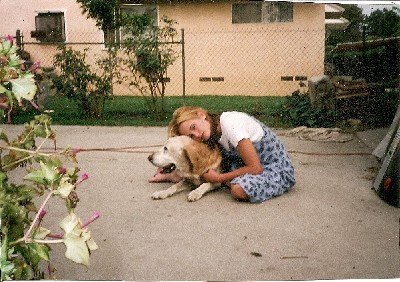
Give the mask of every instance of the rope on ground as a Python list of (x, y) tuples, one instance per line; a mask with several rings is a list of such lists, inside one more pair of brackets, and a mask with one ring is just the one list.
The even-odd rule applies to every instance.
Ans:
[[(149, 154), (154, 152), (154, 150), (142, 150), (144, 149), (159, 148), (163, 146), (162, 144), (157, 144), (153, 145), (138, 146), (120, 147), (114, 147), (92, 148), (83, 148), (75, 149), (75, 153), (90, 152), (107, 152), (128, 153), (136, 153)], [(366, 155), (371, 155), (371, 153), (365, 152), (357, 152), (335, 153), (309, 152), (294, 150), (288, 150), (288, 153), (297, 154), (309, 155), (320, 156), (353, 156), (357, 155), (361, 156)], [(338, 142), (347, 142), (345, 141), (335, 141)]]
[[(160, 147), (163, 145), (155, 145), (151, 146), (138, 146), (134, 147), (112, 148), (92, 148), (80, 149), (79, 153), (80, 152), (93, 152), (97, 151), (106, 152), (110, 152), (131, 153), (152, 153), (155, 151), (145, 150), (147, 151), (142, 150), (138, 150), (138, 149), (149, 148), (153, 148)], [(365, 152), (357, 152), (335, 153), (329, 153), (313, 152), (309, 152), (293, 150), (288, 150), (288, 153), (297, 154), (309, 155), (322, 156), (348, 156), (361, 155), (359, 156), (366, 155), (371, 155), (371, 153)]]
[(339, 132), (342, 130), (339, 128), (309, 128), (305, 126), (300, 126), (281, 134), (281, 135), (286, 136), (296, 137), (301, 140), (313, 141), (328, 142), (337, 142), (341, 143), (350, 141), (354, 138), (352, 134), (346, 134)]
[(365, 152), (357, 152), (339, 153), (327, 153), (311, 152), (307, 152), (292, 150), (288, 150), (288, 153), (299, 154), (307, 155), (322, 156), (353, 156), (357, 155), (361, 156), (366, 155), (372, 155), (371, 153)]

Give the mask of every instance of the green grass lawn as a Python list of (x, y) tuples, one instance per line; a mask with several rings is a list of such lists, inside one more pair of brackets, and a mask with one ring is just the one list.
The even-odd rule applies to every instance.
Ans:
[[(53, 120), (53, 124), (64, 125), (86, 125), (109, 126), (166, 126), (171, 119), (173, 111), (177, 108), (184, 105), (199, 106), (204, 108), (211, 112), (236, 111), (243, 111), (255, 116), (272, 128), (286, 128), (291, 126), (290, 122), (282, 120), (279, 114), (279, 109), (285, 101), (285, 97), (265, 97), (243, 96), (193, 96), (184, 98), (182, 97), (165, 97), (165, 109), (166, 107), (165, 119), (161, 121), (156, 121), (149, 113), (147, 106), (143, 97), (120, 96), (116, 96), (106, 101), (104, 117), (101, 119), (81, 119), (77, 107), (72, 100), (62, 97), (50, 97), (46, 103), (45, 109), (54, 111), (50, 114)], [(40, 112), (30, 108), (28, 111), (19, 111), (12, 116), (12, 124), (20, 124), (28, 121)]]

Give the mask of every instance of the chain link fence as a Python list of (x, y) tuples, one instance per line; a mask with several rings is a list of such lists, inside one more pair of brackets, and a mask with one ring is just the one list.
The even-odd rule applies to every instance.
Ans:
[[(186, 29), (179, 33), (179, 37), (172, 43), (179, 57), (168, 70), (168, 82), (165, 94), (169, 96), (192, 95), (223, 95), (286, 96), (299, 89), (306, 89), (308, 78), (324, 74), (325, 31), (318, 28), (302, 29), (268, 29), (264, 28), (250, 29), (243, 28), (234, 31), (221, 29), (197, 30)], [(67, 35), (66, 46), (81, 51), (87, 49), (87, 62), (96, 70), (97, 60), (107, 55), (107, 50), (100, 34), (76, 33)], [(42, 67), (50, 69), (53, 65), (53, 57), (58, 52), (56, 44), (42, 43), (30, 37), (30, 31), (21, 31), (20, 44), (23, 51), (30, 56), (31, 61), (40, 60)], [(137, 90), (129, 87), (129, 77), (122, 85), (114, 85), (114, 95), (141, 95)]]

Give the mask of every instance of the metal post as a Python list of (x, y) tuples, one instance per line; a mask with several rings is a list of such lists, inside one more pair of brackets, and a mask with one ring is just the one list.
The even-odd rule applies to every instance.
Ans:
[(21, 32), (18, 28), (17, 30), (16, 33), (16, 44), (21, 50), (22, 48), (22, 43)]
[(362, 76), (360, 76), (368, 81), (370, 80), (365, 76), (367, 76), (367, 72), (366, 57), (366, 24), (364, 23), (362, 27), (362, 69)]
[(185, 45), (184, 34), (184, 30), (182, 27), (181, 32), (181, 38), (182, 62), (182, 94), (184, 102), (184, 105), (186, 105), (186, 91), (185, 86), (186, 82), (185, 73)]

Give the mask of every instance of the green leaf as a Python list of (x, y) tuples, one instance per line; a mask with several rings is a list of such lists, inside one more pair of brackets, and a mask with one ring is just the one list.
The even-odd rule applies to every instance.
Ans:
[(77, 263), (81, 263), (88, 267), (89, 265), (90, 250), (94, 250), (98, 248), (98, 247), (92, 238), (90, 232), (85, 229), (80, 229), (80, 222), (77, 216), (73, 213), (71, 213), (60, 222), (60, 227), (65, 231), (64, 238), (64, 243), (67, 249), (65, 255), (69, 259)]
[(0, 54), (8, 55), (6, 54), (10, 51), (11, 47), (11, 42), (8, 40), (3, 40), (0, 44)]
[[(66, 248), (65, 256), (69, 259), (77, 263), (79, 263), (83, 264), (88, 267), (89, 265), (89, 259), (90, 255), (86, 242), (85, 238), (81, 237), (74, 233), (64, 234), (64, 245), (65, 243), (67, 250)], [(78, 233), (79, 235), (79, 232), (75, 232)]]
[(33, 171), (24, 177), (23, 179), (26, 180), (42, 184), (45, 184), (45, 178), (44, 174), (42, 170), (36, 170), (38, 171)]
[(15, 270), (15, 265), (11, 262), (7, 260), (8, 258), (8, 251), (7, 253), (8, 245), (8, 231), (7, 227), (2, 228), (2, 232), (4, 232), (3, 238), (1, 245), (0, 265), (1, 275), (1, 281), (6, 280), (11, 280), (11, 276)]
[(34, 128), (34, 132), (36, 135), (36, 136), (40, 137), (45, 138), (47, 137), (47, 133), (45, 127), (43, 125), (39, 125)]
[[(15, 279), (18, 280), (32, 280), (35, 276), (34, 277), (34, 272), (31, 266), (26, 264), (22, 265), (21, 265), (16, 268)], [(18, 272), (18, 276), (17, 274)]]
[(8, 91), (1, 83), (0, 86), (0, 94), (6, 93)]
[(18, 193), (18, 197), (15, 199), (18, 199), (18, 201), (21, 201), (25, 203), (28, 201), (30, 201), (36, 193), (36, 191), (33, 187), (26, 185), (19, 185), (17, 188), (16, 192)]
[(64, 230), (66, 236), (69, 232), (70, 234), (73, 230), (79, 223), (78, 217), (73, 213), (71, 213), (63, 219), (60, 223), (60, 227)]
[(1, 267), (1, 271), (7, 273), (7, 274), (11, 274), (14, 267), (14, 265), (9, 261), (4, 261), (6, 262), (2, 262)]
[(44, 178), (50, 182), (52, 182), (56, 179), (57, 175), (57, 172), (53, 169), (41, 161), (40, 160), (40, 164), (43, 174)]
[(36, 93), (37, 87), (33, 79), (29, 78), (16, 78), (18, 79), (14, 79), (10, 80), (10, 81), (12, 85), (12, 91), (14, 95), (18, 102), (21, 102), (21, 99), (32, 100), (34, 97)]
[(49, 261), (49, 252), (48, 254), (49, 249), (46, 245), (42, 244), (34, 243), (30, 243), (29, 246), (30, 249), (35, 253), (42, 259)]
[[(94, 238), (90, 238), (90, 239), (86, 241), (88, 249), (91, 251), (99, 249), (98, 248), (98, 246), (93, 239)], [(91, 233), (89, 232), (88, 232), (89, 234)]]
[[(0, 140), (2, 140), (6, 142), (8, 145), (9, 143), (9, 141), (7, 135), (4, 133), (2, 128), (0, 128)], [(1, 88), (1, 84), (0, 86)]]
[(4, 172), (0, 172), (0, 183), (4, 182), (7, 178), (7, 176)]
[(15, 53), (10, 55), (9, 54), (9, 59), (8, 66), (11, 67), (15, 68), (19, 68), (19, 67), (23, 61), (21, 60), (17, 54), (15, 54), (16, 50), (17, 52), (17, 47), (15, 46), (13, 46), (10, 51), (11, 51)]
[(73, 184), (66, 182), (62, 182), (60, 185), (59, 189), (57, 190), (59, 194), (60, 194), (62, 198), (67, 198), (71, 192), (74, 188), (75, 186)]
[(39, 227), (35, 232), (34, 239), (37, 239), (42, 240), (46, 238), (48, 234), (50, 234), (51, 231), (48, 229), (41, 227)]
[(1, 275), (1, 281), (6, 280), (12, 280), (12, 278), (11, 276), (15, 270), (15, 265), (9, 261), (1, 261), (0, 265)]

